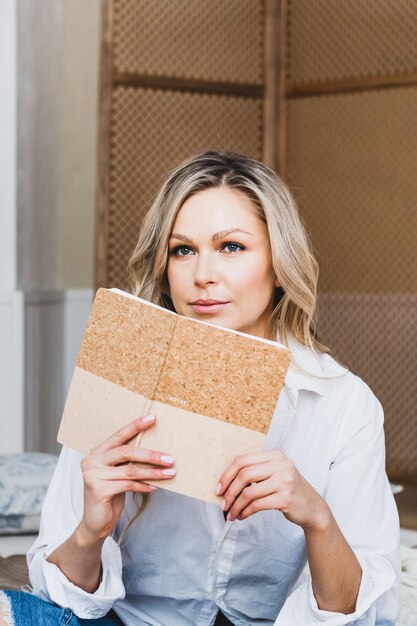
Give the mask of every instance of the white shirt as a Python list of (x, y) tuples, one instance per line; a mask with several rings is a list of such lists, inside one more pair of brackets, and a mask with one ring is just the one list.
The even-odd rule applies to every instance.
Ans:
[[(102, 580), (97, 592), (90, 594), (73, 585), (57, 567), (45, 558), (70, 536), (81, 519), (83, 510), (83, 486), (80, 465), (81, 455), (64, 447), (43, 505), (40, 533), (28, 554), (29, 572), (34, 591), (40, 597), (72, 609), (80, 618), (99, 618), (113, 607), (126, 626), (212, 626), (219, 607), (235, 626), (259, 625), (294, 626), (327, 625), (394, 626), (397, 617), (400, 571), (398, 514), (385, 472), (383, 413), (380, 403), (366, 384), (327, 355), (318, 354), (291, 339), (289, 345), (293, 358), (266, 440), (266, 449), (279, 447), (328, 504), (341, 530), (360, 562), (363, 573), (355, 612), (349, 615), (319, 610), (312, 589), (310, 577), (303, 573), (306, 562), (305, 538), (302, 528), (290, 522), (278, 511), (262, 511), (242, 521), (226, 522), (219, 507), (160, 489), (150, 496), (150, 503), (128, 532), (120, 548), (111, 536), (106, 539), (102, 552)], [(125, 510), (114, 533), (115, 539), (137, 508), (128, 493)]]

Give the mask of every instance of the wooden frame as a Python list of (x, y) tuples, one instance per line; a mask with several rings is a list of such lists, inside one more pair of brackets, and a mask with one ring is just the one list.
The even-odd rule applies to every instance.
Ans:
[(113, 64), (113, 0), (103, 0), (101, 33), (100, 68), (98, 106), (99, 110), (98, 117), (98, 129), (96, 149), (96, 212), (95, 235), (95, 274), (94, 279), (95, 289), (107, 286), (107, 263), (108, 241), (109, 191), (110, 133), (111, 95)]
[(285, 176), (286, 130), (285, 110), (286, 86), (286, 39), (285, 35), (286, 27), (286, 20), (287, 0), (265, 0), (265, 82), (264, 105), (264, 162), (273, 169), (279, 172), (281, 176)]
[(409, 74), (400, 74), (381, 76), (374, 76), (336, 81), (309, 83), (289, 88), (287, 94), (287, 98), (292, 98), (307, 97), (317, 95), (326, 95), (346, 93), (377, 89), (382, 89), (406, 87), (417, 85), (417, 73), (411, 73)]

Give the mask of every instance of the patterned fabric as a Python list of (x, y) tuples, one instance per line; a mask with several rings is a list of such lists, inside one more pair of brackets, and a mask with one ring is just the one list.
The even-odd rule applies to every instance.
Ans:
[(10, 454), (0, 455), (0, 534), (11, 534), (33, 532), (38, 532), (42, 502), (57, 462), (57, 455), (38, 453), (23, 453), (21, 454)]

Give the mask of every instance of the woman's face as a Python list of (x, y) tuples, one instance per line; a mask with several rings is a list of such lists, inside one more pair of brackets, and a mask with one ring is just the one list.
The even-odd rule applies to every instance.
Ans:
[(186, 200), (178, 213), (171, 233), (167, 271), (170, 293), (176, 312), (181, 315), (266, 338), (268, 332), (267, 320), (272, 310), (274, 288), (278, 285), (272, 266), (270, 246), (267, 228), (258, 218), (254, 204), (243, 192), (227, 187), (215, 187), (196, 193)]

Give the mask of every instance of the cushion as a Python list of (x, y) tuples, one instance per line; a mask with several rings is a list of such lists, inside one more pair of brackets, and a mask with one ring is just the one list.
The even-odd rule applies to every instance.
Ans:
[(10, 454), (0, 455), (0, 534), (14, 534), (35, 532), (39, 530), (40, 513), (43, 500), (57, 461), (57, 454), (32, 453)]

